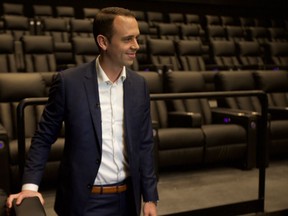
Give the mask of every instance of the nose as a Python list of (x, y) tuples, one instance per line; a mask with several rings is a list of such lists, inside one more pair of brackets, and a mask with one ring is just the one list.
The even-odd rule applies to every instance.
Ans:
[(133, 48), (131, 49), (138, 50), (139, 50), (140, 47), (138, 43), (137, 39), (134, 39), (133, 43), (131, 47)]

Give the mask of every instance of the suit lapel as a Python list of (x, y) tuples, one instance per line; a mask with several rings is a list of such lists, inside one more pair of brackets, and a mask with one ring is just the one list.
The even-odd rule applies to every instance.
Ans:
[(102, 151), (102, 134), (101, 119), (101, 115), (100, 104), (98, 86), (96, 69), (95, 65), (95, 61), (92, 61), (90, 69), (85, 71), (84, 80), (84, 84), (89, 105), (89, 109), (93, 123), (94, 129), (95, 132), (97, 137), (99, 146)]

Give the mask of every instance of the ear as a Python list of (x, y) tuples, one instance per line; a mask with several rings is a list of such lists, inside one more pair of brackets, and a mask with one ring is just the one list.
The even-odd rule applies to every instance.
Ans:
[(106, 50), (107, 48), (108, 42), (107, 38), (103, 35), (98, 35), (97, 38), (97, 42), (101, 48), (102, 50)]

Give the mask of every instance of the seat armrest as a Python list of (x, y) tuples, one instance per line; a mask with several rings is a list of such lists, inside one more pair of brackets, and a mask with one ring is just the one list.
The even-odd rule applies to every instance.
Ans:
[(268, 111), (271, 116), (271, 117), (273, 120), (280, 119), (288, 119), (288, 107), (268, 107)]
[(200, 113), (186, 112), (169, 112), (168, 115), (168, 121), (169, 127), (192, 127), (194, 128), (199, 127), (197, 128), (201, 127), (202, 123), (202, 117)]
[(13, 201), (12, 214), (12, 215), (19, 216), (26, 216), (30, 215), (37, 216), (46, 216), (46, 214), (45, 210), (38, 197), (28, 197), (30, 198), (25, 198), (20, 205), (16, 205), (16, 200)]
[[(226, 123), (239, 124), (247, 128), (247, 126), (254, 127), (256, 127), (256, 123), (257, 123), (260, 117), (260, 114), (256, 112), (246, 111), (236, 109), (222, 108), (213, 108), (212, 111), (212, 119), (213, 123), (222, 123), (220, 124)], [(247, 124), (248, 122), (248, 126)]]
[[(258, 135), (261, 135), (258, 128), (260, 118), (262, 117), (256, 112), (244, 112), (241, 110), (237, 110), (225, 108), (215, 108), (213, 109), (212, 110), (212, 119), (213, 123), (228, 124), (236, 124), (241, 126), (246, 129), (247, 135), (247, 151), (246, 160), (244, 168), (246, 169), (250, 169), (256, 166), (258, 160), (256, 159), (258, 158), (257, 153), (257, 149), (258, 141)], [(268, 165), (268, 156), (266, 156), (266, 162)]]
[(5, 128), (0, 123), (0, 162), (1, 166), (0, 171), (0, 188), (2, 188), (8, 195), (10, 192), (10, 184), (11, 180), (10, 177), (10, 173), (9, 166), (10, 168), (9, 161), (10, 156), (9, 153), (9, 141), (8, 134)]

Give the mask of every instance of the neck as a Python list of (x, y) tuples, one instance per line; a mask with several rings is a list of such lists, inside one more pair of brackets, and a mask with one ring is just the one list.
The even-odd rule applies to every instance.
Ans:
[(109, 64), (102, 56), (100, 56), (99, 61), (100, 64), (105, 73), (109, 79), (110, 81), (114, 83), (119, 77), (123, 69), (123, 67), (113, 66), (113, 64)]

